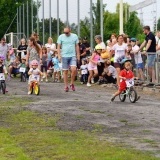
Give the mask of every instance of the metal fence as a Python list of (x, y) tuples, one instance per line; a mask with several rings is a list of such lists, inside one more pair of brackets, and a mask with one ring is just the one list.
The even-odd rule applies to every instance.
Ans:
[[(143, 71), (144, 79), (144, 83), (146, 84), (150, 84), (152, 86), (160, 85), (160, 71), (159, 73), (160, 69), (160, 51), (156, 52), (150, 53), (146, 53), (146, 55), (141, 54), (143, 55), (142, 56), (144, 67)], [(149, 55), (151, 55), (151, 54), (156, 56), (156, 57), (153, 68), (155, 73), (155, 81), (154, 83), (152, 82), (151, 81), (152, 76), (151, 78), (149, 75), (148, 59)], [(137, 77), (138, 73), (138, 68), (134, 68), (135, 74)]]
[[(94, 4), (98, 1), (96, 0), (77, 0), (73, 1), (69, 0), (31, 0), (31, 3), (28, 2), (24, 4), (17, 8), (17, 33), (24, 33), (28, 39), (30, 34), (34, 32), (35, 29), (39, 35), (40, 30), (42, 33), (42, 37), (41, 41), (42, 41), (44, 45), (45, 41), (44, 37), (45, 33), (45, 27), (49, 27), (49, 36), (52, 36), (52, 29), (51, 20), (52, 18), (61, 19), (67, 25), (71, 24), (76, 24), (77, 26), (77, 34), (80, 38), (81, 36), (80, 20), (82, 20), (86, 17), (88, 17), (89, 21), (90, 29), (90, 37), (88, 37), (88, 38), (90, 42), (91, 48), (93, 48), (94, 26), (93, 28), (93, 10), (92, 12), (93, 2)], [(100, 33), (103, 38), (103, 0), (101, 0), (100, 3), (100, 24)], [(41, 5), (40, 9), (37, 7), (36, 25), (32, 25), (35, 24), (33, 13), (33, 4), (35, 4), (38, 6), (39, 2)], [(58, 20), (57, 22), (57, 36), (59, 36), (60, 32), (60, 24)], [(49, 26), (45, 26), (44, 19), (48, 18), (49, 20)], [(38, 27), (40, 22), (42, 23), (42, 28)], [(29, 14), (30, 12), (31, 16), (31, 20), (29, 16)], [(24, 15), (26, 11), (27, 15)]]

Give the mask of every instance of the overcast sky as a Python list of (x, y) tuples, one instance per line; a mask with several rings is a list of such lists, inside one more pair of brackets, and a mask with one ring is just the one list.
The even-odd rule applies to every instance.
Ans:
[[(147, 7), (142, 10), (143, 14), (144, 25), (150, 25), (152, 28), (153, 26), (153, 19), (154, 15), (153, 10), (157, 9), (156, 8), (155, 5), (152, 5)], [(72, 23), (77, 23), (77, 0), (68, 0), (69, 4), (69, 22)], [(80, 0), (80, 17), (82, 20), (85, 16), (89, 17), (90, 4), (90, 0)], [(120, 0), (103, 0), (104, 3), (107, 4), (106, 10), (110, 11), (111, 12), (115, 12), (117, 3), (119, 3)], [(59, 0), (60, 6), (60, 18), (64, 21), (66, 21), (66, 0)], [(51, 0), (52, 5), (52, 17), (56, 18), (57, 14), (57, 0)], [(49, 16), (49, 0), (44, 0), (45, 4), (45, 18), (48, 18)], [(145, 1), (143, 0), (122, 0), (130, 5), (134, 5), (140, 2)], [(40, 8), (39, 12), (39, 16), (41, 19), (42, 15), (42, 8)], [(159, 19), (160, 15), (160, 10), (158, 9), (157, 10), (157, 16)], [(160, 1), (158, 0), (157, 1), (157, 8), (159, 8), (160, 8)], [(141, 10), (137, 11), (139, 13), (139, 17), (141, 16), (140, 11)], [(96, 2), (96, 0), (93, 0), (93, 2)]]

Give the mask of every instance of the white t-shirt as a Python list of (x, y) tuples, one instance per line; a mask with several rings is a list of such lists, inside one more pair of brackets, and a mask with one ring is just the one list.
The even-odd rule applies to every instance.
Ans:
[[(134, 53), (135, 64), (138, 64), (143, 62), (142, 57), (140, 52), (139, 52), (135, 54)], [(133, 51), (137, 51), (139, 48), (140, 47), (136, 45), (133, 47), (132, 48)]]
[(46, 48), (50, 48), (52, 50), (56, 49), (56, 44), (54, 43), (50, 44), (49, 43), (45, 44), (45, 46)]
[(87, 68), (88, 70), (88, 65), (87, 64), (85, 65), (81, 65), (80, 70), (81, 68), (81, 74), (87, 74), (88, 72)]
[(113, 49), (115, 51), (114, 62), (117, 62), (118, 58), (125, 56), (125, 55), (127, 48), (127, 44), (123, 43), (124, 44), (120, 45), (117, 43), (112, 47), (112, 51)]
[(117, 77), (117, 72), (115, 68), (111, 65), (109, 67), (108, 65), (108, 70), (110, 74), (111, 72), (112, 77), (115, 78)]

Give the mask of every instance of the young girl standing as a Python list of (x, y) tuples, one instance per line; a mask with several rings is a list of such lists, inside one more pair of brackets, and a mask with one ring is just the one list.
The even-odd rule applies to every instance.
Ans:
[(88, 65), (89, 76), (88, 79), (87, 86), (90, 87), (92, 82), (93, 84), (94, 82), (94, 76), (95, 78), (98, 74), (97, 65), (100, 63), (98, 63), (100, 59), (100, 55), (102, 51), (102, 49), (101, 45), (97, 44), (99, 45), (96, 45), (95, 50), (92, 55), (90, 59), (90, 61)]
[(41, 71), (42, 72), (44, 76), (43, 76), (41, 80), (42, 82), (44, 78), (46, 78), (46, 82), (48, 82), (48, 80), (47, 76), (48, 78), (47, 73), (47, 61), (48, 57), (47, 56), (47, 48), (46, 47), (42, 47), (42, 58)]
[(54, 75), (53, 79), (54, 83), (57, 75), (58, 78), (57, 82), (59, 83), (60, 81), (60, 68), (59, 63), (58, 54), (55, 50), (54, 55), (53, 59), (52, 57), (52, 62), (54, 66)]
[(120, 59), (126, 57), (127, 48), (127, 44), (124, 43), (123, 35), (119, 35), (117, 38), (117, 43), (112, 47), (112, 51), (111, 52), (113, 56), (114, 54), (114, 67), (116, 68), (117, 74), (117, 84), (119, 87), (119, 79), (120, 81), (119, 76), (121, 68), (121, 65), (119, 61), (118, 63), (118, 59)]

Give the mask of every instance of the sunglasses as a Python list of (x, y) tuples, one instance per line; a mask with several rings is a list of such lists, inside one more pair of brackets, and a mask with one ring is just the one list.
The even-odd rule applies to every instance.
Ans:
[(64, 32), (64, 34), (68, 35), (70, 33), (68, 32)]

